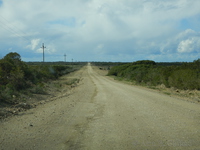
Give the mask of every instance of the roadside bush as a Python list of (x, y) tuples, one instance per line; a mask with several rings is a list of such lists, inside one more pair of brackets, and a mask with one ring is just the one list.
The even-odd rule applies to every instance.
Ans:
[(175, 70), (169, 78), (169, 83), (170, 87), (174, 87), (180, 89), (186, 90), (191, 89), (191, 90), (198, 89), (199, 89), (199, 79), (197, 77), (197, 72), (196, 74), (195, 70), (187, 69), (183, 69), (179, 70)]
[(10, 86), (6, 86), (6, 87), (1, 88), (0, 95), (0, 101), (2, 101), (6, 100), (6, 102), (10, 103), (14, 103), (12, 101), (12, 96), (14, 95), (14, 91), (11, 87), (10, 89)]
[(168, 66), (164, 63), (163, 67), (159, 62), (158, 66), (155, 62), (146, 60), (142, 61), (132, 62), (134, 63), (129, 63), (125, 65), (116, 66), (112, 68), (111, 69), (108, 74), (108, 75), (112, 75), (132, 81), (133, 81), (139, 84), (143, 84), (150, 85), (154, 86), (163, 84), (167, 87), (172, 87), (180, 89), (189, 90), (197, 89), (200, 90), (200, 58), (192, 63), (182, 63), (182, 66), (179, 62), (175, 66), (176, 63), (172, 63), (173, 65), (170, 64)]
[(6, 55), (3, 59), (0, 60), (0, 102), (14, 103), (16, 99), (12, 99), (14, 94), (14, 97), (21, 91), (25, 89), (33, 87), (32, 93), (37, 93), (44, 94), (44, 88), (45, 87), (41, 86), (42, 82), (47, 82), (48, 80), (52, 80), (56, 79), (60, 76), (70, 72), (71, 70), (72, 72), (72, 68), (62, 65), (64, 66), (58, 65), (57, 66), (51, 65), (33, 65), (31, 66), (26, 64), (25, 62), (21, 61), (21, 58), (19, 54), (14, 52), (15, 53), (10, 53)]
[(149, 67), (148, 72), (146, 75), (146, 83), (151, 86), (154, 86), (162, 84), (161, 71), (159, 68), (150, 68)]

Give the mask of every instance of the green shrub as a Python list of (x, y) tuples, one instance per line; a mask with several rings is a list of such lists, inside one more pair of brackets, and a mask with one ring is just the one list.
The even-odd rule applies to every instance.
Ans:
[(41, 94), (45, 94), (44, 87), (40, 85), (43, 82), (47, 82), (48, 80), (52, 80), (56, 79), (62, 75), (63, 75), (72, 71), (72, 68), (64, 65), (33, 65), (31, 66), (22, 61), (20, 55), (17, 53), (9, 53), (2, 59), (0, 61), (0, 101), (9, 102), (13, 102), (12, 95), (15, 95), (21, 91), (28, 88), (32, 87), (32, 92), (34, 93)]
[(172, 65), (167, 66), (165, 63), (162, 67), (160, 64), (158, 65), (153, 61), (146, 60), (142, 61), (139, 61), (118, 66), (112, 67), (108, 74), (108, 75), (112, 75), (126, 79), (133, 81), (137, 83), (140, 83), (154, 86), (163, 84), (167, 87), (174, 87), (180, 89), (185, 89), (185, 90), (189, 89), (191, 90), (196, 89), (200, 89), (200, 58), (192, 63), (182, 63), (182, 65), (179, 63), (173, 63), (173, 65)]
[(187, 69), (181, 69), (179, 70), (175, 70), (169, 78), (169, 83), (170, 87), (175, 87), (179, 89), (185, 89), (183, 90), (191, 89), (191, 90), (195, 89), (199, 89), (199, 79), (197, 78), (197, 74), (195, 70)]
[(35, 94), (46, 94), (46, 91), (44, 89), (44, 85), (42, 84), (38, 84), (36, 85), (33, 87), (32, 87), (30, 91)]

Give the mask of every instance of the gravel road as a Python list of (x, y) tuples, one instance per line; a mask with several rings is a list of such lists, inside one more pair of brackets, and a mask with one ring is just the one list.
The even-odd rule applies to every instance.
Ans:
[[(62, 95), (58, 95), (54, 100), (13, 117), (5, 121), (0, 122), (0, 150), (6, 150), (75, 150), (79, 149), (90, 150), (162, 150), (200, 150), (200, 105), (172, 97), (140, 87), (135, 86), (122, 83), (106, 76), (99, 74), (97, 69), (89, 64), (74, 74), (73, 75), (74, 78), (81, 78), (79, 86), (67, 93), (63, 92)], [(63, 82), (67, 76), (62, 78)]]

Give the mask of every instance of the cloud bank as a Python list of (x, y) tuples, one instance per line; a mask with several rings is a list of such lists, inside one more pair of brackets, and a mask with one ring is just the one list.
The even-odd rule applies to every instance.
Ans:
[(73, 59), (79, 61), (133, 61), (146, 59), (150, 59), (156, 61), (192, 61), (199, 58), (200, 44), (200, 27), (197, 25), (200, 24), (200, 0), (169, 0), (165, 1), (155, 0), (121, 0), (117, 1), (113, 0), (75, 0), (71, 1), (67, 0), (28, 0), (30, 1), (22, 0), (2, 0), (0, 4), (0, 47), (3, 55), (9, 52), (9, 48), (20, 53), (25, 61), (30, 61), (34, 60), (41, 61), (40, 55), (42, 43), (46, 43), (47, 61), (62, 61), (65, 53), (67, 54), (69, 60)]

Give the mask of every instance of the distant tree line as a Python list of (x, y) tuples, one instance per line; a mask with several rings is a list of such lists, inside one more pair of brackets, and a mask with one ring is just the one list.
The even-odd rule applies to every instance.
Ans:
[(70, 62), (58, 61), (56, 62), (26, 62), (27, 65), (44, 65), (42, 66), (47, 65), (47, 66), (52, 65), (64, 65), (73, 66), (71, 65), (76, 66), (78, 65), (79, 66), (83, 66), (87, 64), (87, 62)]
[(92, 65), (97, 66), (105, 67), (110, 66), (116, 66), (124, 64), (125, 64), (127, 63), (117, 62), (91, 62)]
[(193, 90), (195, 89), (200, 90), (200, 59), (199, 59), (189, 63), (157, 63), (153, 61), (147, 60), (138, 61), (131, 63), (127, 63), (125, 64), (112, 67), (108, 74), (108, 75), (112, 75), (126, 79), (130, 81), (134, 81), (138, 84), (144, 84), (148, 85), (153, 86), (164, 84), (167, 87), (173, 87), (178, 89), (189, 90)]

